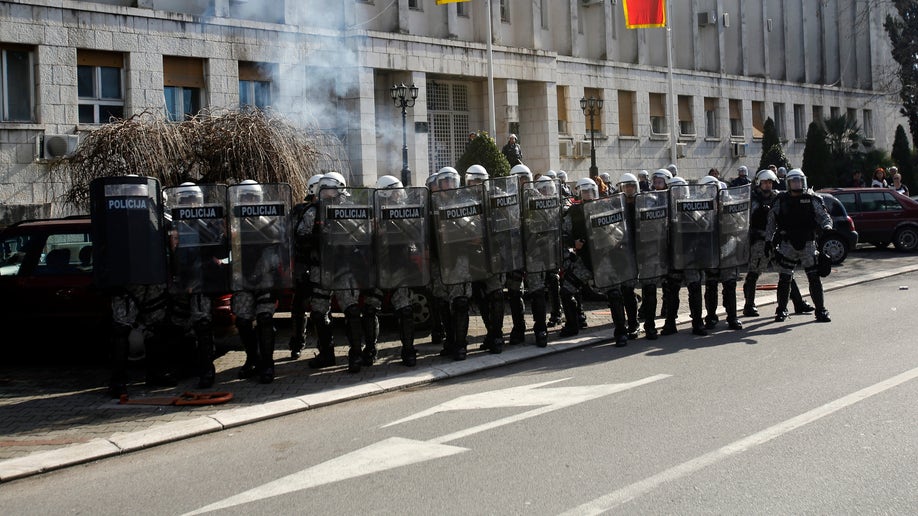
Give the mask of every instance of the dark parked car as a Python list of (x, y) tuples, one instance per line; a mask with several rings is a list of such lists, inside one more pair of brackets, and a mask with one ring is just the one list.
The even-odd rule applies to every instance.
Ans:
[(891, 242), (899, 251), (915, 251), (918, 247), (918, 202), (890, 189), (874, 188), (837, 188), (819, 190), (832, 195), (842, 203), (857, 227), (861, 242), (866, 242), (881, 248), (888, 246)]
[[(40, 356), (60, 353), (92, 359), (103, 358), (107, 352), (108, 332), (111, 316), (109, 295), (93, 286), (92, 242), (89, 216), (75, 216), (66, 218), (21, 221), (0, 231), (0, 323), (9, 335), (22, 335), (19, 339), (8, 338), (0, 352), (5, 355)], [(232, 332), (232, 319), (229, 303), (229, 295), (217, 297), (214, 304), (215, 331), (219, 336)], [(13, 348), (14, 341), (29, 345)]]
[(831, 194), (820, 193), (829, 214), (833, 220), (833, 230), (824, 232), (821, 236), (819, 242), (820, 249), (830, 257), (834, 265), (842, 264), (850, 250), (855, 248), (859, 240), (859, 234), (856, 230), (856, 225), (841, 202)]

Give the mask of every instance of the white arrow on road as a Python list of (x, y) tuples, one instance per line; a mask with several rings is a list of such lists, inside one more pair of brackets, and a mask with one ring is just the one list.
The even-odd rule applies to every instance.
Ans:
[(539, 408), (425, 441), (420, 441), (396, 437), (390, 438), (209, 505), (187, 514), (192, 515), (206, 513), (309, 488), (460, 453), (469, 449), (444, 444), (461, 438), (591, 400), (651, 383), (671, 376), (661, 374), (628, 383), (568, 387), (538, 388), (568, 379), (552, 381), (464, 396), (386, 425), (383, 428), (414, 420), (444, 411), (510, 407), (535, 406)]

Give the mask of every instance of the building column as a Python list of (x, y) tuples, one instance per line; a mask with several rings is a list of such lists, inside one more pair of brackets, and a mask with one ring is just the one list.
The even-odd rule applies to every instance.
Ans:
[(525, 164), (530, 167), (534, 175), (560, 166), (557, 124), (557, 113), (556, 82), (525, 82), (519, 84), (519, 97), (521, 101), (519, 111), (520, 133), (521, 146), (523, 150)]
[(351, 157), (350, 164), (352, 177), (350, 179), (353, 186), (373, 186), (379, 175), (376, 168), (377, 159), (376, 142), (376, 115), (374, 69), (366, 67), (357, 67), (354, 72), (356, 76), (355, 82), (347, 92), (341, 96), (341, 101), (339, 105), (339, 120), (346, 120), (345, 136), (347, 155)]
[[(493, 136), (499, 148), (506, 144), (508, 136), (510, 133), (510, 124), (514, 122), (519, 122), (519, 101), (518, 82), (514, 79), (494, 79), (495, 113), (495, 126), (497, 134)], [(521, 126), (521, 130), (526, 129)]]

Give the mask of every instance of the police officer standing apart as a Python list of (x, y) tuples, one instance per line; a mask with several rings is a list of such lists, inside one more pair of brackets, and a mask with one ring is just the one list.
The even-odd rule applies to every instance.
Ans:
[(820, 230), (832, 230), (832, 219), (828, 214), (821, 197), (807, 189), (806, 177), (800, 169), (792, 169), (786, 176), (787, 191), (780, 194), (769, 214), (766, 232), (766, 250), (775, 250), (775, 262), (780, 268), (777, 294), (778, 304), (775, 315), (775, 322), (783, 322), (788, 316), (787, 307), (794, 270), (799, 266), (803, 268), (809, 281), (809, 291), (816, 308), (815, 317), (817, 322), (830, 322), (829, 313), (825, 307), (823, 289), (817, 263), (817, 236)]

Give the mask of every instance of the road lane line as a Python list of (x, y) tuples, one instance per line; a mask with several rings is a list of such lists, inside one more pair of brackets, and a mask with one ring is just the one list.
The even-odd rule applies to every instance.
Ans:
[(562, 516), (578, 516), (599, 514), (613, 509), (654, 490), (662, 484), (680, 479), (732, 456), (746, 451), (861, 401), (909, 381), (918, 377), (918, 367), (845, 396), (708, 453), (668, 469), (562, 513)]

